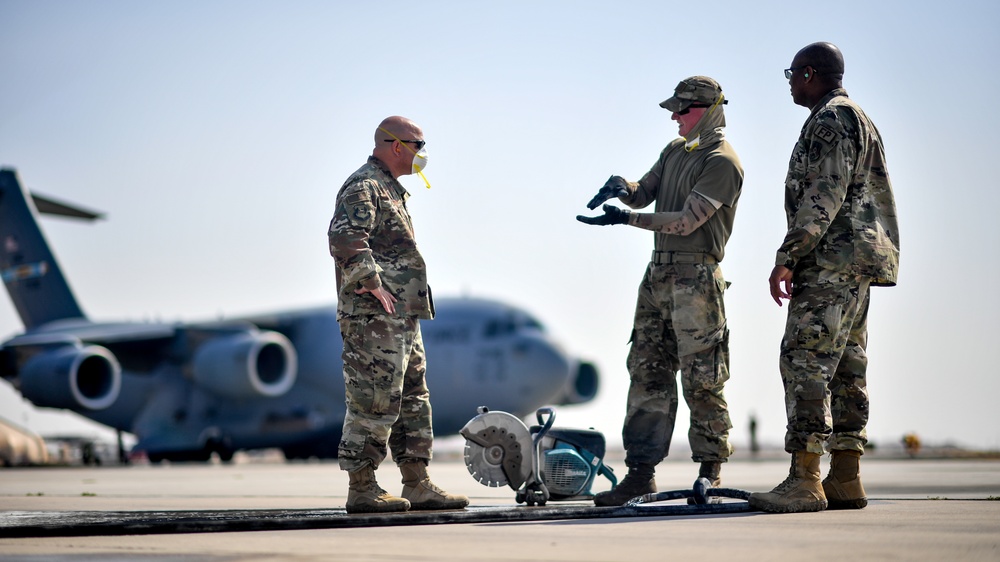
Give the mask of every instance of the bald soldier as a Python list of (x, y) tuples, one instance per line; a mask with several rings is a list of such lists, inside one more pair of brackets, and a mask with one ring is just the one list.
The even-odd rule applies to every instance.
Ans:
[[(792, 456), (789, 476), (770, 492), (751, 494), (750, 505), (765, 511), (792, 512), (864, 508), (868, 503), (860, 477), (860, 458), (864, 451), (869, 408), (866, 380), (867, 319), (870, 287), (896, 285), (899, 260), (899, 236), (896, 210), (881, 137), (874, 124), (841, 86), (845, 68), (841, 51), (831, 43), (813, 43), (798, 51), (786, 73), (794, 103), (811, 110), (792, 153), (785, 183), (786, 235), (780, 247), (768, 282), (774, 302), (789, 301), (785, 334), (781, 342), (779, 366), (785, 390), (787, 421), (785, 448)], [(828, 447), (832, 453), (829, 475), (820, 483), (820, 458)]]
[(590, 210), (613, 197), (636, 210), (654, 204), (653, 213), (638, 213), (605, 204), (603, 217), (576, 217), (582, 222), (595, 225), (626, 224), (654, 232), (654, 250), (640, 285), (627, 364), (630, 380), (623, 436), (628, 474), (613, 490), (595, 495), (596, 506), (622, 505), (631, 498), (656, 491), (654, 469), (669, 453), (678, 402), (675, 374), (680, 371), (681, 386), (691, 414), (688, 436), (694, 462), (700, 463), (699, 476), (719, 487), (721, 468), (733, 451), (727, 437), (732, 426), (723, 390), (729, 375), (729, 337), (723, 297), (727, 285), (720, 266), (732, 229), (744, 174), (736, 153), (724, 137), (724, 98), (720, 84), (710, 77), (694, 76), (681, 81), (670, 98), (660, 104), (678, 124), (678, 136), (665, 147), (653, 167), (636, 183), (613, 175), (588, 204)]
[[(426, 467), (432, 455), (431, 405), (425, 379), (426, 364), (419, 320), (434, 317), (434, 307), (424, 262), (415, 241), (412, 223), (405, 203), (409, 194), (396, 178), (413, 173), (421, 174), (428, 161), (422, 129), (409, 119), (395, 116), (384, 119), (374, 133), (374, 150), (367, 162), (347, 179), (337, 196), (335, 210), (328, 232), (330, 251), (335, 260), (338, 295), (338, 319), (343, 340), (343, 369), (347, 409), (338, 454), (340, 467), (349, 472), (348, 513), (405, 511), (409, 509), (454, 509), (468, 506), (467, 497), (449, 494), (430, 482)], [(392, 496), (377, 484), (374, 472), (387, 455), (387, 447), (401, 471), (403, 487), (401, 497)]]

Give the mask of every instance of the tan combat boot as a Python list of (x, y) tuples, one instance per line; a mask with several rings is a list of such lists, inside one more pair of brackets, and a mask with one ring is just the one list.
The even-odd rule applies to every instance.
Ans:
[(860, 478), (859, 462), (861, 454), (859, 451), (847, 450), (833, 450), (831, 460), (830, 471), (822, 483), (824, 492), (828, 500), (829, 509), (861, 509), (867, 506), (867, 497)]
[(718, 461), (710, 461), (706, 462), (701, 462), (699, 472), (699, 478), (704, 478), (712, 482), (712, 487), (716, 488), (721, 487), (721, 469), (722, 463)]
[(465, 496), (450, 494), (436, 486), (428, 477), (426, 460), (419, 459), (406, 461), (398, 465), (401, 471), (403, 484), (402, 497), (409, 501), (411, 510), (429, 510), (462, 509), (469, 505), (469, 499)]
[(596, 506), (620, 506), (636, 497), (657, 492), (656, 485), (654, 480), (655, 466), (646, 464), (639, 464), (631, 467), (623, 480), (610, 491), (601, 492), (595, 495), (594, 502)]
[(404, 499), (393, 496), (381, 488), (376, 481), (374, 468), (370, 464), (366, 464), (363, 468), (349, 472), (350, 483), (346, 505), (346, 513), (375, 513), (407, 511), (410, 507), (410, 502)]
[(770, 492), (764, 493), (751, 493), (749, 500), (750, 506), (763, 511), (785, 513), (816, 511), (821, 511), (827, 508), (828, 503), (820, 481), (820, 455), (803, 451), (792, 452), (791, 470), (788, 477)]

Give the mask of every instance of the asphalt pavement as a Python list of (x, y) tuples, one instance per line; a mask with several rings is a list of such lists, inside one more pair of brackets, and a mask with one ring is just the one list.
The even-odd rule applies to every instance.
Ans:
[[(544, 508), (517, 505), (510, 487), (490, 488), (477, 483), (457, 455), (444, 454), (430, 465), (431, 478), (442, 488), (471, 497), (470, 510), (414, 514), (392, 520), (344, 515), (347, 479), (334, 462), (284, 463), (277, 459), (240, 456), (232, 463), (0, 469), (0, 536), (36, 535), (0, 539), (0, 560), (46, 561), (51, 560), (171, 560), (532, 561), (623, 561), (664, 560), (672, 558), (726, 560), (1000, 560), (1000, 459), (906, 459), (866, 455), (862, 461), (862, 474), (870, 501), (867, 509), (779, 515), (747, 511), (739, 500), (726, 500), (733, 512), (700, 514), (681, 501), (659, 503), (659, 511), (631, 512), (595, 509), (585, 502), (549, 502)], [(781, 455), (762, 460), (736, 459), (723, 467), (723, 486), (749, 491), (769, 490), (787, 475), (789, 461)], [(657, 468), (659, 490), (690, 489), (697, 471), (695, 463), (670, 458)], [(387, 462), (377, 471), (380, 485), (397, 494), (401, 486), (395, 466)], [(608, 480), (598, 476), (592, 491), (610, 488)], [(42, 536), (46, 527), (66, 536)], [(608, 462), (623, 476), (621, 460)], [(128, 521), (156, 523), (126, 528)]]

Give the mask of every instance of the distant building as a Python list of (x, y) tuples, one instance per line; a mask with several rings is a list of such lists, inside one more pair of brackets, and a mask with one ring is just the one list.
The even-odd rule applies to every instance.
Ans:
[(7, 467), (16, 466), (27, 466), (47, 464), (49, 459), (47, 448), (43, 439), (29, 430), (0, 417), (0, 465)]

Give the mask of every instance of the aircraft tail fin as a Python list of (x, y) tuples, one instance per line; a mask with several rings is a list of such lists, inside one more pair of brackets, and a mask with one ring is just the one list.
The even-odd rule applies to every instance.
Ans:
[(40, 200), (40, 207), (46, 207), (47, 212), (69, 216), (96, 218), (98, 215), (41, 197), (33, 197), (22, 187), (15, 170), (0, 168), (0, 274), (16, 309), (26, 329), (31, 329), (51, 321), (70, 318), (84, 318), (83, 313), (50, 248), (38, 223), (35, 201)]

